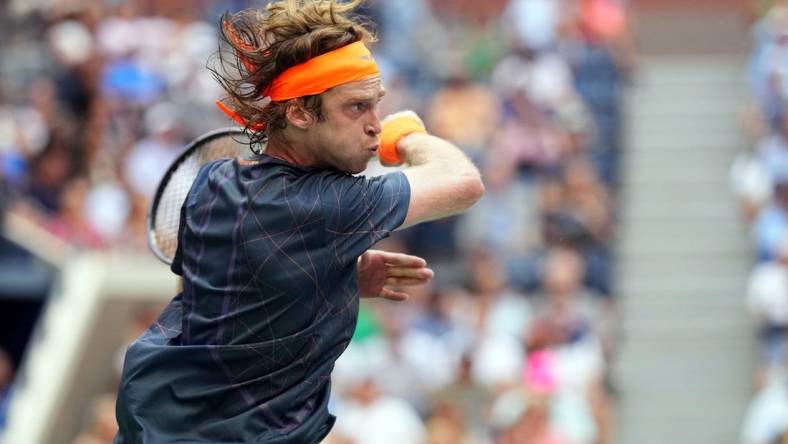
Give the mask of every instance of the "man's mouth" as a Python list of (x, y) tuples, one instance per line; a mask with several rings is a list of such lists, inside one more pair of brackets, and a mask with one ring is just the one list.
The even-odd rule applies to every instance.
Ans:
[(377, 151), (379, 147), (379, 145), (375, 145), (367, 149), (373, 153), (377, 153)]

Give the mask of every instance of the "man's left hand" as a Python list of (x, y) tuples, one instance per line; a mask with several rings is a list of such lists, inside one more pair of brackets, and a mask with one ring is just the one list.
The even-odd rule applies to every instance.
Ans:
[(434, 271), (426, 267), (426, 261), (420, 257), (377, 250), (367, 250), (358, 260), (357, 267), (359, 291), (362, 298), (370, 298), (379, 297), (396, 301), (403, 301), (409, 298), (409, 294), (386, 287), (416, 286), (426, 284), (434, 275)]

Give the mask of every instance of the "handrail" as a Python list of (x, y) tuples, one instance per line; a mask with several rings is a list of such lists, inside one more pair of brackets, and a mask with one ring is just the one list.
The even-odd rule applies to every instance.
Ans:
[(5, 222), (3, 225), (3, 235), (9, 240), (15, 244), (25, 249), (46, 262), (58, 268), (62, 268), (66, 259), (74, 250), (68, 243), (53, 235), (29, 218), (14, 212), (7, 212), (5, 215)]

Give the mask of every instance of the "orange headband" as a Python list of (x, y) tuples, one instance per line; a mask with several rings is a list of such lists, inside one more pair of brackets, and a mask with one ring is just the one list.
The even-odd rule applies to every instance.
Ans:
[[(269, 88), (264, 91), (263, 96), (270, 97), (273, 102), (284, 101), (304, 96), (320, 94), (334, 87), (347, 83), (374, 77), (380, 75), (379, 69), (370, 51), (361, 40), (315, 57), (301, 64), (291, 67), (275, 78)], [(245, 126), (243, 119), (221, 102), (217, 101), (217, 105), (226, 114), (238, 123)], [(257, 130), (264, 128), (264, 124), (259, 124), (252, 127)]]
[(291, 67), (274, 79), (269, 89), (265, 91), (264, 95), (270, 97), (272, 101), (283, 101), (304, 96), (320, 94), (332, 88), (343, 84), (380, 75), (378, 67), (374, 60), (370, 51), (361, 40), (353, 43), (315, 57), (304, 63)]

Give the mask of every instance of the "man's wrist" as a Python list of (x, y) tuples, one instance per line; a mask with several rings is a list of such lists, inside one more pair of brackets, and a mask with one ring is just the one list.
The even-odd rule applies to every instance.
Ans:
[(403, 147), (404, 141), (407, 137), (416, 134), (426, 134), (426, 130), (421, 120), (416, 114), (411, 111), (397, 113), (385, 119), (383, 123), (383, 129), (381, 135), (381, 142), (379, 154), (379, 158), (384, 165), (401, 165), (407, 157), (403, 155), (407, 149)]

